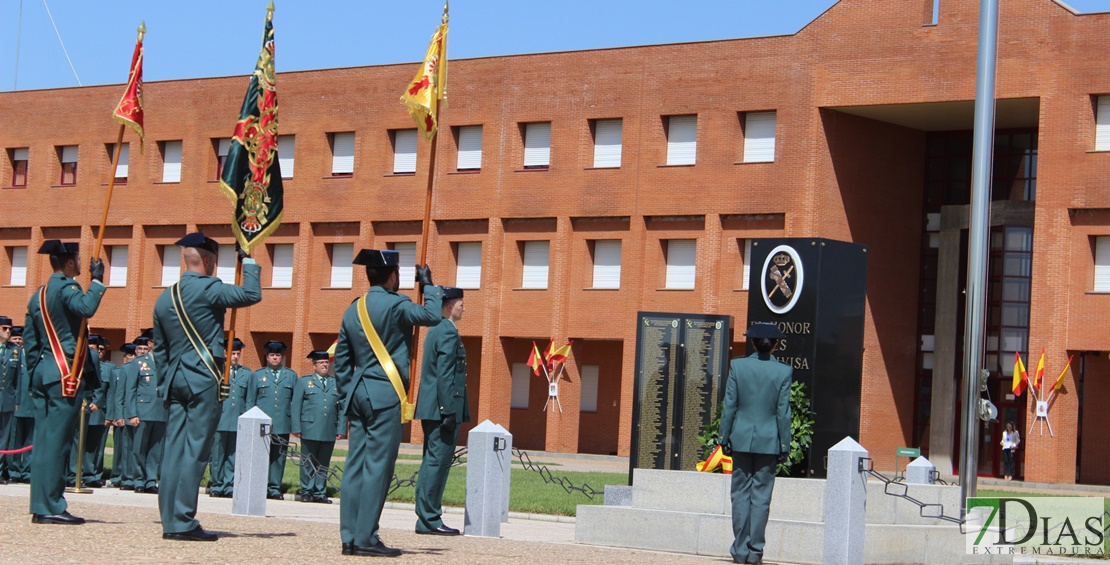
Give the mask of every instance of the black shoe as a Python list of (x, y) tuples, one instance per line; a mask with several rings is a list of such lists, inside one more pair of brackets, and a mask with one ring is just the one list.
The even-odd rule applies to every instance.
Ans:
[(317, 496), (312, 498), (311, 502), (318, 503), (328, 504), (332, 504), (333, 502), (331, 499), (325, 496)]
[(220, 496), (224, 498), (233, 498), (233, 491), (229, 491), (221, 494)]
[(210, 490), (208, 492), (208, 496), (214, 498), (218, 498), (223, 496), (223, 494), (219, 492)]
[(103, 488), (104, 484), (102, 481), (98, 480), (94, 480), (86, 483), (84, 485), (90, 488)]
[(9, 484), (9, 480), (8, 479), (0, 478), (0, 485), (5, 485)]
[(187, 532), (164, 533), (162, 537), (167, 540), (192, 541), (218, 541), (218, 535), (214, 533), (205, 531), (198, 524), (194, 529)]
[(136, 493), (145, 493), (146, 491), (145, 487), (140, 486), (136, 486), (128, 490), (132, 490)]
[(158, 486), (153, 486), (151, 487), (145, 488), (144, 492), (148, 494), (158, 494), (159, 490)]
[(353, 555), (353, 543), (343, 542), (342, 545), (342, 555)]
[(366, 547), (356, 545), (352, 543), (345, 549), (350, 549), (348, 555), (366, 556), (383, 557), (399, 557), (403, 552), (397, 548), (393, 548), (386, 546), (379, 540), (375, 545)]
[(273, 493), (267, 495), (267, 498), (273, 500), (284, 500), (283, 494), (279, 493)]
[(441, 526), (433, 530), (426, 531), (420, 530), (415, 531), (416, 534), (427, 535), (452, 536), (462, 535), (461, 534), (460, 530), (441, 525)]
[(296, 494), (294, 500), (298, 502), (311, 502), (313, 501), (311, 496), (302, 494)]
[(50, 524), (73, 525), (85, 524), (85, 519), (74, 516), (67, 511), (64, 511), (60, 514), (52, 515), (32, 514), (32, 523), (37, 524)]
[(120, 486), (120, 490), (128, 490), (132, 491), (136, 490), (136, 489), (133, 485), (124, 485)]

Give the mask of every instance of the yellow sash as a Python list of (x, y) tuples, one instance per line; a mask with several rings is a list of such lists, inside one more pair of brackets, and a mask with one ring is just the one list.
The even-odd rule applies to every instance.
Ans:
[(415, 411), (415, 405), (409, 402), (399, 373), (390, 355), (372, 324), (367, 311), (365, 295), (358, 300), (358, 311), (360, 322), (370, 344), (383, 369), (389, 378), (400, 400), (401, 414), (401, 421), (403, 425), (413, 419)]

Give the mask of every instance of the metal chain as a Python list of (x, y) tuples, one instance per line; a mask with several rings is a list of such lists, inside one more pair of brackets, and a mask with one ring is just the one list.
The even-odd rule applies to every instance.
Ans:
[(329, 467), (318, 464), (310, 454), (302, 455), (299, 449), (299, 444), (293, 443), (277, 435), (270, 434), (271, 443), (282, 447), (288, 459), (292, 460), (294, 465), (302, 469), (307, 469), (309, 479), (313, 479), (319, 475), (324, 475), (326, 484), (339, 490), (342, 474), (342, 470), (338, 467)]
[(580, 492), (593, 501), (595, 496), (604, 495), (604, 490), (598, 490), (586, 483), (580, 486), (576, 486), (568, 477), (558, 477), (553, 475), (547, 466), (540, 464), (534, 464), (526, 452), (514, 447), (512, 452), (519, 460), (524, 469), (536, 472), (542, 477), (545, 482), (549, 484), (554, 483), (561, 487), (569, 494), (573, 492)]
[[(908, 495), (908, 485), (889, 478), (874, 470), (872, 458), (859, 458), (859, 472), (868, 474), (884, 483), (884, 494), (904, 499), (918, 506), (920, 517), (928, 519), (939, 519), (959, 525), (961, 533), (965, 533), (965, 520), (946, 515), (942, 504), (930, 504), (922, 502)], [(936, 509), (935, 513), (926, 514), (926, 509)]]

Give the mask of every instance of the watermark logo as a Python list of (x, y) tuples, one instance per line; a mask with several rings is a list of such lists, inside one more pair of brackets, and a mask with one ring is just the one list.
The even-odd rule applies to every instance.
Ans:
[(1016, 497), (988, 498), (967, 498), (966, 514), (965, 547), (968, 555), (1055, 555), (1102, 556), (1105, 552), (1104, 546), (1107, 524), (1102, 498), (1092, 497)]

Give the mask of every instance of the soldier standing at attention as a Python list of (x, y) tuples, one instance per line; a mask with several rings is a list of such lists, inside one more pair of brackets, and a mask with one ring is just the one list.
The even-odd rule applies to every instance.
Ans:
[(124, 368), (125, 382), (125, 416), (129, 422), (137, 423), (134, 433), (131, 458), (129, 466), (135, 472), (134, 492), (147, 493), (155, 494), (159, 492), (158, 482), (166, 427), (166, 414), (163, 396), (158, 388), (158, 379), (155, 358), (151, 351), (153, 345), (147, 331), (135, 340), (137, 357)]
[[(396, 292), (399, 287), (399, 256), (396, 250), (361, 250), (352, 263), (365, 266), (371, 289), (346, 310), (343, 316), (335, 354), (335, 369), (340, 397), (340, 409), (350, 422), (350, 444), (341, 486), (341, 537), (344, 555), (397, 557), (402, 550), (386, 546), (379, 537), (379, 521), (395, 466), (402, 434), (401, 398), (408, 383), (408, 369), (414, 326), (438, 324), (441, 318), (442, 288), (433, 286), (430, 269), (417, 266), (416, 273), (425, 301), (423, 305), (414, 304), (409, 298)], [(382, 358), (375, 352), (375, 346), (386, 351)], [(401, 381), (399, 394), (393, 383), (394, 379)]]
[[(110, 403), (108, 393), (116, 365), (110, 361), (108, 350), (111, 344), (106, 337), (100, 335), (100, 341), (97, 349), (100, 362), (100, 377), (102, 382), (98, 399), (98, 411), (90, 415), (90, 422), (96, 422), (95, 426), (101, 427), (100, 440), (98, 444), (92, 448), (95, 460), (92, 480), (86, 479), (86, 485), (95, 489), (104, 486), (106, 478), (105, 473), (105, 455), (107, 440), (111, 426), (106, 415)], [(87, 446), (86, 457), (90, 451)]]
[[(66, 397), (62, 388), (75, 378), (79, 380), (77, 394), (81, 387), (99, 387), (97, 368), (91, 364), (86, 347), (77, 348), (77, 341), (86, 330), (86, 320), (95, 315), (105, 291), (103, 281), (104, 265), (98, 258), (90, 261), (91, 284), (87, 293), (83, 292), (75, 279), (81, 272), (78, 244), (47, 239), (39, 249), (39, 254), (47, 254), (54, 272), (45, 285), (32, 295), (28, 305), (24, 334), (26, 354), (36, 423), (33, 438), (30, 510), (34, 524), (84, 524), (84, 519), (69, 514), (64, 496), (66, 455), (74, 433), (80, 408), (79, 395)], [(77, 375), (71, 375), (71, 359), (78, 356)]]
[[(97, 471), (97, 449), (106, 437), (103, 417), (104, 391), (107, 380), (102, 371), (101, 354), (103, 339), (99, 334), (88, 334), (89, 355), (95, 362), (101, 385), (95, 389), (85, 388), (79, 397), (86, 402), (86, 422), (84, 451), (82, 455), (82, 484), (87, 487), (96, 488), (103, 486)], [(77, 451), (80, 446), (80, 425), (74, 435), (69, 457), (67, 476), (67, 485), (74, 486), (76, 482)], [(103, 449), (101, 447), (100, 455), (102, 464)]]
[(192, 541), (216, 541), (218, 536), (203, 529), (195, 518), (199, 489), (220, 415), (218, 396), (225, 357), (224, 317), (226, 309), (250, 306), (261, 301), (260, 268), (255, 261), (247, 257), (242, 260), (243, 286), (230, 285), (213, 276), (217, 262), (218, 244), (199, 232), (187, 235), (176, 243), (183, 248), (183, 258), (186, 268), (179, 281), (165, 290), (157, 299), (154, 310), (154, 336), (158, 386), (167, 407), (166, 439), (159, 494), (159, 503), (164, 539)]
[[(20, 349), (10, 342), (12, 323), (11, 317), (0, 316), (0, 450), (12, 450), (11, 443), (14, 436), (12, 429), (15, 411), (19, 398), (19, 378), (21, 374), (22, 362), (22, 357)], [(8, 455), (0, 455), (0, 484), (7, 484), (14, 474), (10, 467)]]
[[(18, 393), (12, 433), (11, 449), (19, 449), (31, 445), (34, 426), (34, 418), (33, 405), (30, 395), (30, 380), (26, 368), (26, 360), (22, 344), (23, 326), (12, 326), (10, 339), (8, 345), (18, 352), (20, 363), (18, 379)], [(8, 472), (13, 482), (30, 483), (30, 452), (6, 456), (8, 463)]]
[(296, 384), (292, 404), (291, 436), (302, 440), (302, 463), (300, 477), (300, 490), (296, 500), (303, 502), (332, 503), (326, 494), (327, 474), (336, 440), (346, 439), (347, 421), (339, 412), (338, 405), (339, 396), (334, 377), (329, 377), (330, 354), (323, 350), (314, 350), (306, 356), (313, 362), (314, 373), (299, 378)]
[(272, 418), (267, 499), (283, 500), (281, 488), (286, 463), (288, 439), (292, 430), (291, 413), (293, 392), (298, 377), (295, 372), (284, 366), (283, 359), (287, 347), (283, 342), (270, 340), (264, 346), (267, 366), (255, 371), (248, 394), (248, 405), (258, 407)]
[(458, 423), (468, 422), (470, 417), (466, 387), (466, 353), (456, 324), (460, 321), (464, 312), (463, 290), (455, 287), (443, 287), (443, 320), (429, 330), (424, 345), (419, 391), (414, 418), (420, 419), (424, 436), (423, 457), (417, 479), (415, 499), (415, 510), (418, 517), (415, 529), (417, 534), (440, 535), (461, 535), (460, 530), (446, 526), (442, 520), (442, 498), (452, 463), (459, 431)]
[(124, 366), (135, 358), (136, 346), (132, 343), (125, 343), (118, 350), (124, 354), (122, 365), (113, 369), (109, 379), (110, 383), (106, 398), (108, 405), (106, 416), (112, 423), (113, 431), (113, 463), (109, 486), (111, 488), (134, 489), (129, 467), (132, 440), (134, 428), (127, 425), (124, 416), (124, 406), (126, 377), (123, 370)]
[(239, 338), (234, 338), (230, 360), (232, 364), (229, 375), (229, 396), (222, 401), (221, 414), (213, 445), (209, 469), (210, 478), (208, 492), (210, 497), (222, 497), (229, 498), (233, 496), (236, 441), (237, 441), (237, 420), (247, 409), (247, 396), (252, 376), (250, 369), (239, 364), (242, 351), (245, 345)]

